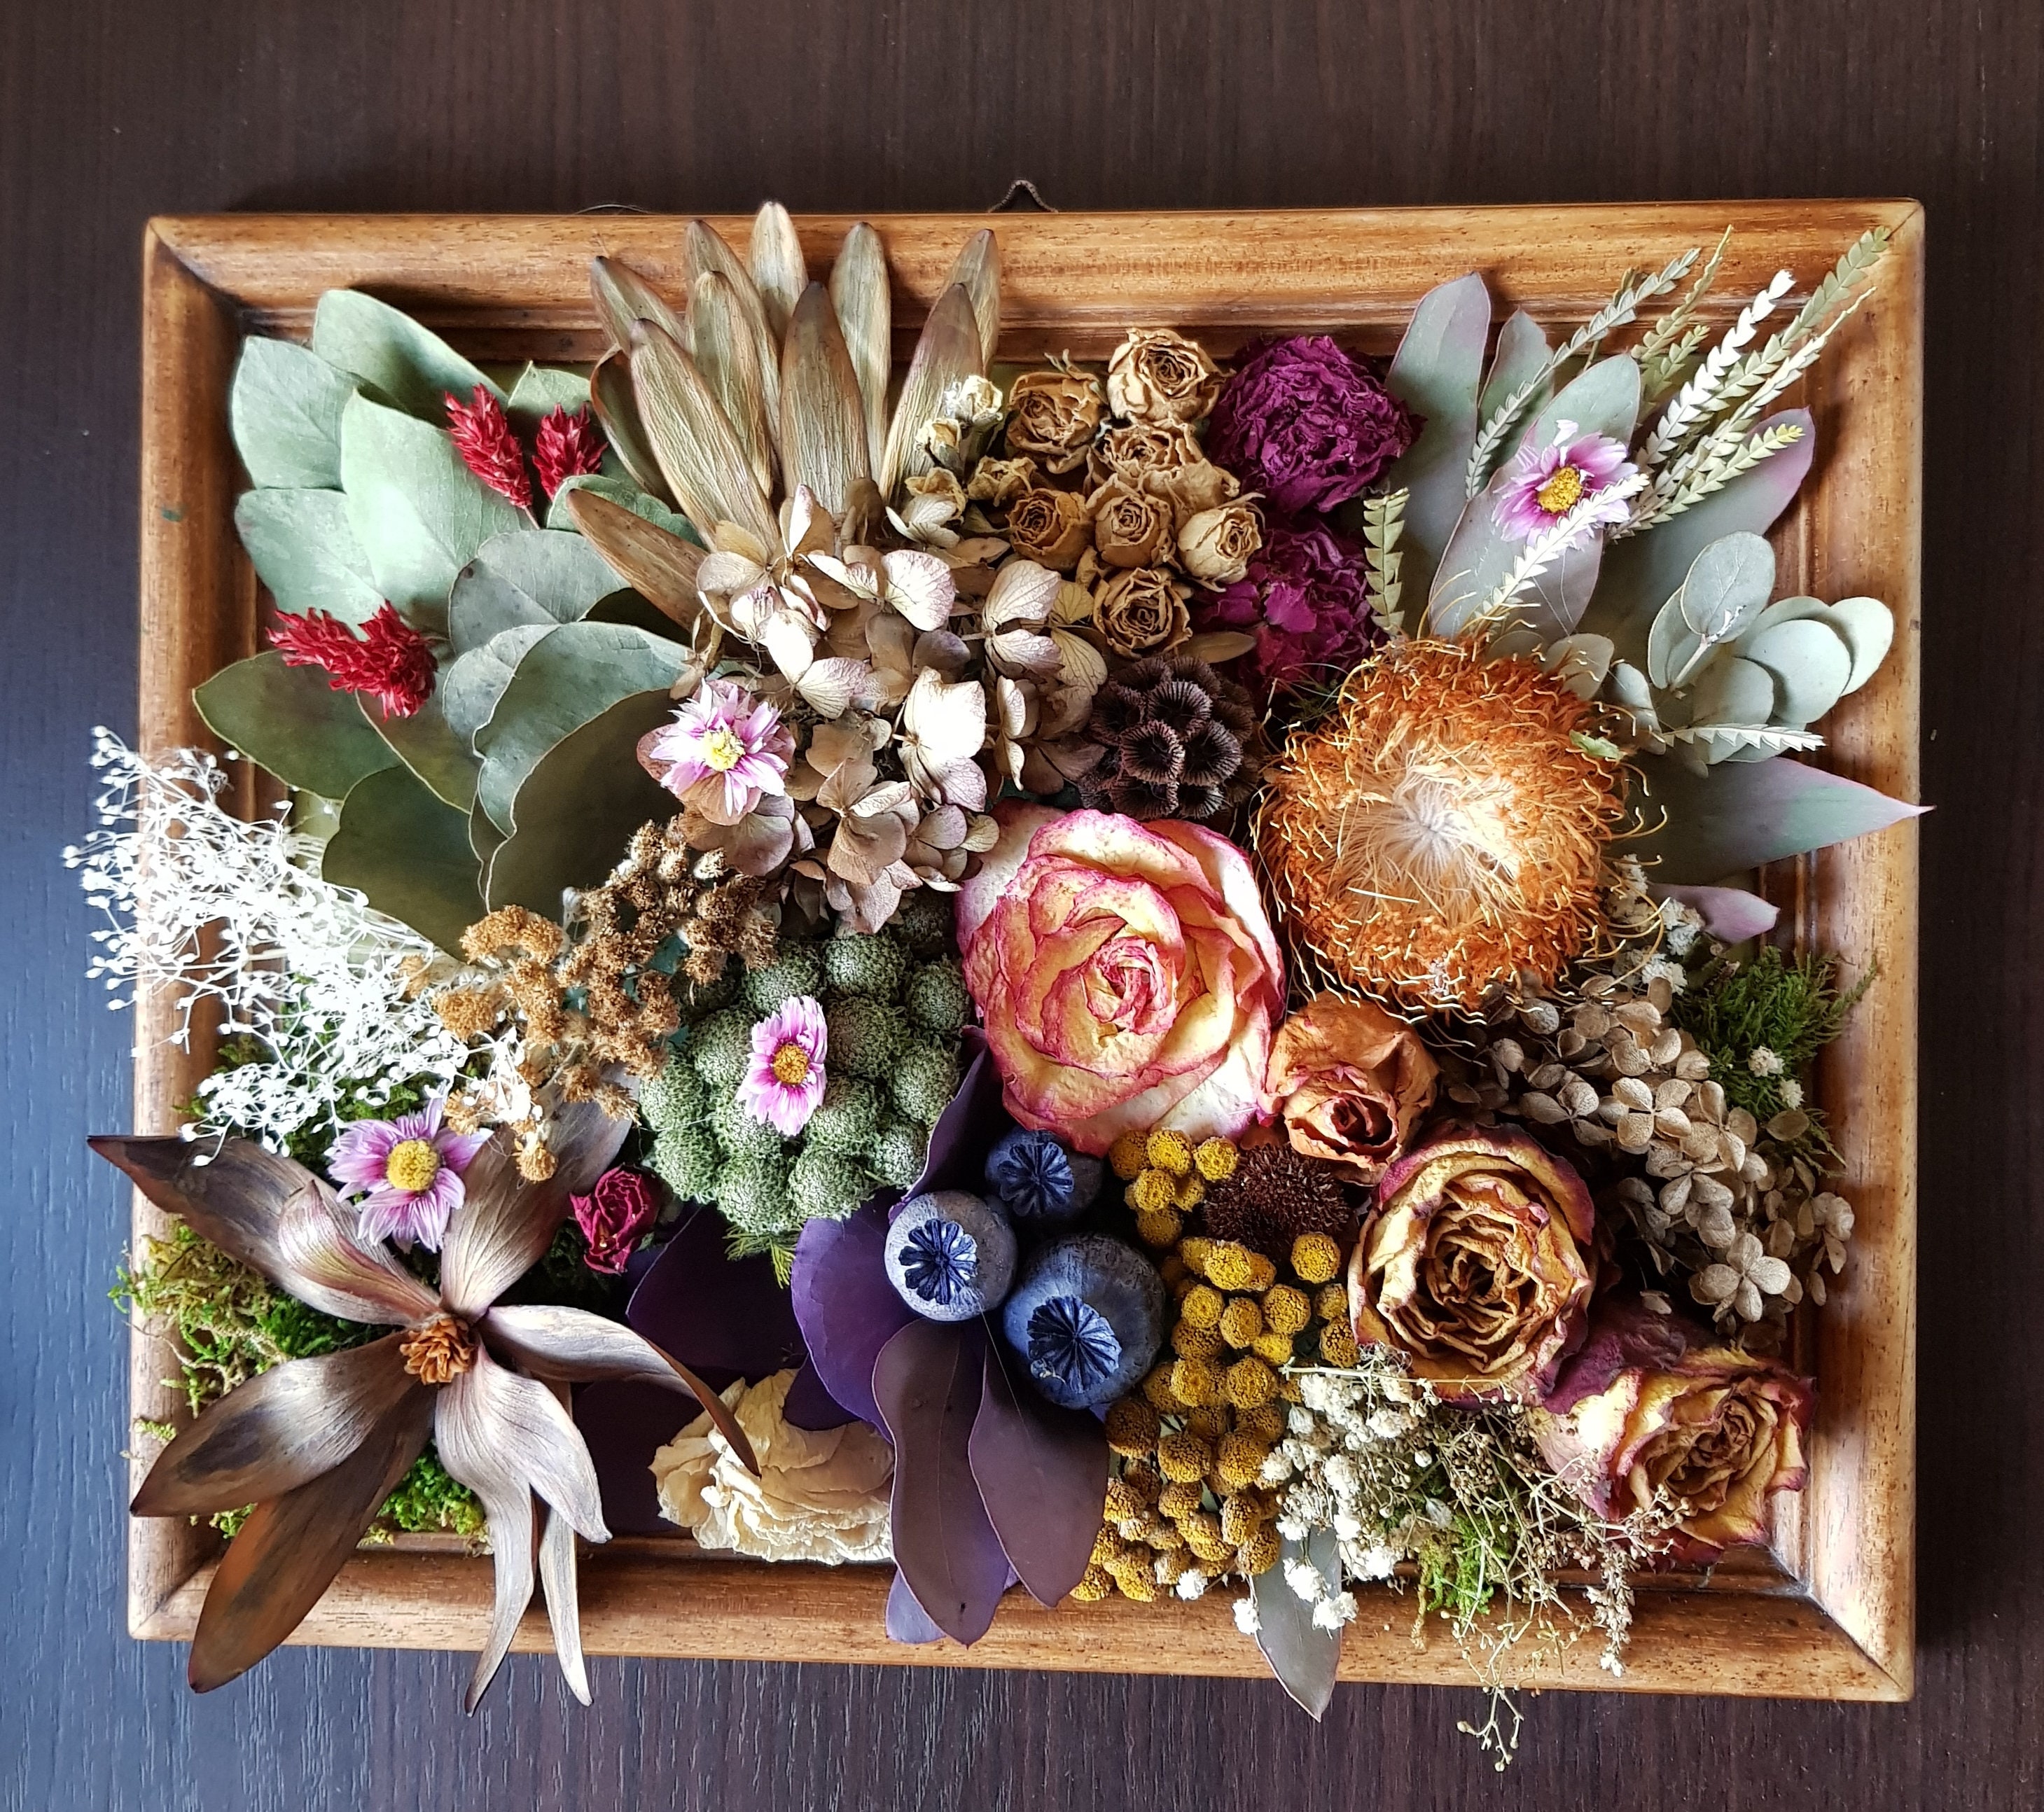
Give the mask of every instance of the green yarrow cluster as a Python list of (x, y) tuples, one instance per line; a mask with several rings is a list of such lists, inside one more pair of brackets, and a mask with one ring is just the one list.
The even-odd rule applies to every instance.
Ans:
[[(962, 1077), (958, 1036), (972, 1015), (961, 966), (950, 950), (951, 900), (920, 891), (909, 894), (895, 921), (878, 935), (843, 932), (815, 942), (782, 942), (773, 964), (746, 974), (732, 1000), (686, 1023), (664, 1072), (641, 1090), (640, 1115), (655, 1134), (650, 1165), (680, 1199), (713, 1204), (731, 1223), (736, 1250), (770, 1252), (784, 1262), (807, 1219), (846, 1216), (880, 1187), (909, 1188), (921, 1172), (931, 1127), (955, 1095)], [(737, 1092), (751, 1059), (753, 1028), (793, 1000), (807, 996), (823, 1005), (828, 1035), (824, 1096), (799, 1134), (788, 1138), (740, 1105)]]

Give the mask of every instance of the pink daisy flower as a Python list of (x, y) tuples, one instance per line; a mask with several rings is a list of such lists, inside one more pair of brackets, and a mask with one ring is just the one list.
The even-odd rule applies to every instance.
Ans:
[(715, 823), (729, 825), (740, 823), (756, 808), (763, 795), (782, 795), (795, 739), (773, 705), (755, 699), (743, 687), (730, 681), (708, 680), (678, 708), (674, 721), (647, 736), (640, 745), (642, 762), (669, 791)]
[[(1500, 531), (1514, 539), (1527, 540), (1548, 529), (1596, 494), (1632, 477), (1635, 469), (1627, 459), (1624, 443), (1602, 435), (1578, 433), (1576, 422), (1558, 422), (1554, 439), (1544, 447), (1523, 447), (1505, 466), (1495, 505), (1495, 519)], [(1570, 546), (1580, 545), (1595, 529), (1624, 520), (1629, 510), (1625, 499), (1612, 497), (1585, 513)]]
[(348, 1125), (336, 1141), (328, 1157), (328, 1173), (347, 1198), (357, 1201), (363, 1236), (373, 1241), (393, 1238), (408, 1248), (414, 1242), (439, 1250), (452, 1211), (465, 1200), (463, 1173), (491, 1136), (487, 1131), (460, 1134), (442, 1126), (446, 1089), (435, 1092), (421, 1109), (391, 1121), (366, 1120)]
[(801, 1132), (821, 1100), (824, 1091), (827, 1033), (824, 1009), (815, 998), (797, 996), (752, 1029), (751, 1062), (737, 1091), (738, 1103), (749, 1115), (774, 1127), (786, 1137)]

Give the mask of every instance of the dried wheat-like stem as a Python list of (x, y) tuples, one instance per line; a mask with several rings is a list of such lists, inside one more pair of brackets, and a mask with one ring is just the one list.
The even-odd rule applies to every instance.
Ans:
[(1654, 323), (1631, 352), (1641, 367), (1642, 405), (1657, 402), (1676, 382), (1708, 333), (1706, 326), (1694, 321), (1695, 313), (1712, 290), (1733, 229), (1728, 226), (1681, 302)]

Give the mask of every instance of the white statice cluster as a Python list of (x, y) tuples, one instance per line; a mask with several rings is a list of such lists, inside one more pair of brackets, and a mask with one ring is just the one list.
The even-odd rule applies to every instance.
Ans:
[(91, 760), (104, 781), (96, 804), (101, 829), (63, 854), (110, 923), (96, 931), (89, 976), (103, 981), (117, 1010), (160, 989), (175, 1003), (175, 1043), (186, 1045), (202, 1003), (217, 1003), (223, 1034), (258, 1039), (265, 1055), (208, 1077), (198, 1087), (199, 1118), (185, 1130), (194, 1138), (235, 1130), (279, 1149), (290, 1135), (312, 1125), (338, 1126), (344, 1102), (380, 1104), (400, 1083), (452, 1084), (474, 1064), (509, 1054), (477, 1051), (448, 1032), (412, 984), (448, 961), (419, 933), (370, 907), (360, 893), (325, 881), (316, 871), (320, 843), (293, 828), (285, 805), (252, 821), (236, 817), (219, 802), (227, 777), (213, 756), (190, 748), (146, 758), (99, 727)]

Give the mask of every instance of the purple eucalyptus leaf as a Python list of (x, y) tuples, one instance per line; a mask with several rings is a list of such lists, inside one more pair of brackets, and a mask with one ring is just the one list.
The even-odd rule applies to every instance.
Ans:
[(1009, 1561), (982, 1502), (969, 1453), (971, 1434), (982, 1396), (986, 1334), (977, 1323), (936, 1323), (917, 1316), (886, 1342), (873, 1368), (873, 1392), (896, 1450), (890, 1528), (896, 1562), (916, 1602), (943, 1633), (968, 1645), (986, 1632), (1010, 1576)]
[(1637, 766), (1646, 783), (1635, 799), (1646, 822), (1660, 827), (1640, 841), (1635, 850), (1660, 885), (1709, 884), (1763, 864), (1880, 830), (1925, 810), (1796, 760), (1777, 755), (1757, 762), (1724, 762), (1709, 768), (1700, 777), (1666, 757), (1642, 758)]
[(1083, 1579), (1101, 1525), (1108, 1474), (1108, 1449), (1102, 1423), (1088, 1411), (1052, 1406), (1024, 1383), (1018, 1388), (999, 1341), (986, 1340), (983, 1392), (969, 1443), (970, 1462), (982, 1501), (1013, 1570), (1032, 1596), (1048, 1607), (1058, 1603)]
[(854, 1415), (877, 1428), (884, 1426), (872, 1384), (875, 1359), (887, 1341), (915, 1317), (887, 1278), (884, 1261), (886, 1226), (884, 1213), (870, 1203), (844, 1220), (812, 1219), (802, 1229), (793, 1261), (790, 1292), (793, 1310), (820, 1380), (828, 1395)]
[(986, 1159), (993, 1146), (1015, 1126), (1001, 1104), (1001, 1079), (981, 1031), (968, 1027), (961, 1037), (960, 1058), (965, 1069), (959, 1090), (932, 1127), (923, 1172), (905, 1200), (933, 1190), (951, 1188), (978, 1193), (983, 1192)]
[(1341, 1568), (1335, 1534), (1332, 1529), (1314, 1529), (1302, 1542), (1285, 1540), (1282, 1564), (1251, 1579), (1250, 1587), (1258, 1618), (1257, 1643), (1285, 1691), (1316, 1721), (1320, 1720), (1331, 1701), (1338, 1673), (1341, 1643), (1341, 1630), (1324, 1629), (1312, 1621), (1312, 1607), (1294, 1591), (1285, 1575), (1285, 1564), (1303, 1559), (1315, 1567), (1326, 1580), (1330, 1595), (1340, 1590)]
[(1758, 424), (1756, 433), (1790, 424), (1801, 427), (1801, 438), (1729, 482), (1724, 487), (1657, 528), (1611, 544), (1581, 629), (1612, 638), (1618, 658), (1643, 669), (1648, 631), (1662, 607), (1681, 585), (1696, 555), (1712, 542), (1739, 532), (1764, 535), (1792, 500), (1810, 468), (1815, 446), (1813, 419), (1808, 409), (1782, 412)]
[(669, 1239), (633, 1292), (624, 1313), (627, 1323), (643, 1337), (720, 1386), (739, 1375), (753, 1382), (802, 1361), (805, 1344), (788, 1291), (779, 1284), (766, 1255), (732, 1259), (725, 1250), (725, 1222), (713, 1211), (700, 1208)]
[(837, 1402), (824, 1385), (812, 1361), (805, 1359), (791, 1384), (782, 1408), (783, 1419), (792, 1426), (813, 1432), (821, 1432), (843, 1426), (858, 1419)]
[(897, 1568), (890, 1588), (886, 1610), (886, 1630), (889, 1640), (906, 1645), (923, 1645), (942, 1640), (945, 1632), (932, 1622), (917, 1602), (904, 1575)]
[(573, 1414), (595, 1466), (605, 1522), (614, 1534), (647, 1535), (674, 1530), (660, 1514), (656, 1485), (651, 1468), (654, 1453), (702, 1413), (698, 1405), (670, 1389), (636, 1381), (608, 1381), (582, 1386), (574, 1392)]
[(1779, 907), (1750, 893), (1735, 888), (1687, 885), (1650, 887), (1648, 891), (1656, 900), (1674, 899), (1700, 913), (1707, 935), (1727, 943), (1736, 943), (1762, 935), (1773, 927), (1779, 917)]

